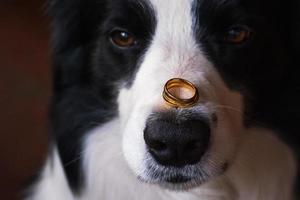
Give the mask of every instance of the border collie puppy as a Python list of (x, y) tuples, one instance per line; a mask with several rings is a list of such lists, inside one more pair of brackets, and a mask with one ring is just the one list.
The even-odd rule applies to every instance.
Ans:
[[(285, 200), (300, 199), (296, 192), (300, 189), (298, 171), (300, 139), (299, 128), (300, 119), (299, 48), (300, 34), (299, 1), (263, 0), (49, 0), (49, 10), (53, 23), (54, 92), (50, 114), (52, 139), (49, 155), (38, 181), (34, 184), (29, 200), (171, 200)], [(199, 99), (194, 106), (185, 108), (168, 106), (162, 96), (166, 82), (173, 78), (182, 78), (192, 83), (198, 89)], [(180, 95), (185, 96), (187, 91), (180, 91)]]

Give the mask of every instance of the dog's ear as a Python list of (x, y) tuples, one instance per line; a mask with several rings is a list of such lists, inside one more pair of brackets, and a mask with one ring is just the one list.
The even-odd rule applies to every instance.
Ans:
[(87, 70), (90, 60), (92, 51), (91, 51), (93, 42), (97, 36), (97, 31), (104, 12), (105, 0), (48, 0), (48, 11), (51, 21), (53, 52), (54, 72), (55, 82), (54, 89), (59, 90), (79, 82), (87, 76)]

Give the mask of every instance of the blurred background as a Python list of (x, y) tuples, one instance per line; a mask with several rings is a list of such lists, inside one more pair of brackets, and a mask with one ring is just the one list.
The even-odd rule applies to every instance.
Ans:
[(49, 39), (49, 29), (48, 20), (45, 14), (44, 0), (0, 0), (0, 127), (0, 200), (15, 200), (20, 199), (20, 192), (42, 163), (47, 149), (47, 108), (49, 101), (51, 87), (51, 83)]

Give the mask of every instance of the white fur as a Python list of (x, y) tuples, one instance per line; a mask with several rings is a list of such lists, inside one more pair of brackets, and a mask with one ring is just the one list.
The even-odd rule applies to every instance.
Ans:
[(226, 175), (235, 186), (238, 195), (238, 199), (253, 200), (288, 200), (292, 199), (293, 184), (296, 173), (296, 162), (294, 156), (289, 148), (281, 142), (278, 138), (274, 137), (274, 133), (272, 131), (263, 129), (254, 128), (246, 131), (241, 143), (237, 157), (232, 166)]
[(36, 185), (32, 188), (33, 196), (31, 196), (26, 200), (73, 200), (74, 198), (68, 185), (62, 166), (62, 164), (57, 151), (55, 148), (52, 153), (49, 157), (46, 163), (40, 178), (40, 180), (37, 185)]

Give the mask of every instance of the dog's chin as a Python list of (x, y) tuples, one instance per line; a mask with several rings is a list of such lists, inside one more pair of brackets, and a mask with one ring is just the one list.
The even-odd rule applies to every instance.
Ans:
[(173, 190), (181, 191), (184, 190), (188, 190), (199, 186), (207, 182), (209, 180), (205, 180), (201, 177), (186, 177), (182, 175), (173, 175), (175, 176), (167, 177), (160, 177), (162, 178), (157, 177), (154, 179), (150, 177), (151, 178), (146, 178), (142, 176), (138, 176), (138, 179), (143, 182), (150, 183), (148, 184), (153, 184), (157, 185), (166, 189)]
[[(149, 183), (150, 184), (154, 184), (167, 189), (172, 190), (182, 191), (192, 189), (208, 182), (217, 177), (222, 175), (226, 170), (227, 169), (227, 165), (220, 166), (219, 170), (214, 170), (207, 172), (200, 170), (200, 172), (198, 171), (199, 167), (190, 167), (189, 166), (190, 170), (182, 169), (183, 170), (178, 169), (174, 170), (175, 169), (165, 169), (160, 172), (155, 171), (155, 172), (151, 171), (151, 170), (146, 173), (148, 175), (142, 175), (138, 176), (138, 179), (143, 182)], [(197, 174), (193, 173), (190, 174), (189, 171), (192, 172), (191, 168), (196, 168), (198, 173)]]

